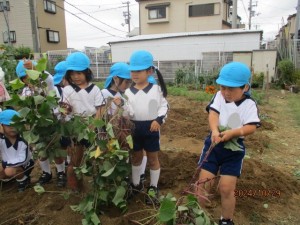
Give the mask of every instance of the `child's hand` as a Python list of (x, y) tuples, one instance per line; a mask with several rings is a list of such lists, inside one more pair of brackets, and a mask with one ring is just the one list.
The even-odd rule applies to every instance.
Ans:
[(221, 138), (221, 142), (225, 142), (230, 140), (235, 137), (234, 135), (234, 131), (232, 130), (226, 130), (220, 133)]
[(151, 132), (155, 131), (159, 131), (160, 129), (160, 124), (155, 120), (153, 121), (152, 121), (150, 129)]
[(221, 143), (221, 135), (219, 131), (217, 129), (216, 131), (212, 131), (211, 139), (212, 143), (216, 143), (217, 145), (220, 141)]
[(123, 100), (119, 97), (115, 97), (113, 100), (114, 104), (118, 106), (122, 106), (123, 104)]

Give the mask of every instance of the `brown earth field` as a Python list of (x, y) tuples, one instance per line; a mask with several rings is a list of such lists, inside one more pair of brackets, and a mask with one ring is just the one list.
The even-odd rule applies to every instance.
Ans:
[[(246, 143), (247, 150), (241, 177), (238, 179), (237, 190), (238, 195), (234, 219), (236, 225), (300, 225), (300, 217), (300, 127), (293, 118), (288, 103), (287, 98), (295, 93), (281, 92), (276, 90), (272, 90), (267, 104), (259, 106), (263, 126), (253, 135), (246, 137)], [(207, 116), (205, 109), (206, 103), (196, 102), (183, 97), (168, 96), (170, 107), (167, 120), (161, 131), (161, 151), (159, 156), (161, 164), (161, 176), (159, 181), (160, 193), (164, 194), (171, 193), (177, 197), (181, 196), (182, 190), (186, 188), (196, 170), (198, 161), (203, 145), (203, 141), (209, 130)], [(22, 193), (17, 193), (16, 182), (0, 183), (0, 225), (80, 225), (83, 216), (71, 210), (70, 206), (79, 203), (85, 193), (72, 194), (66, 201), (61, 194), (68, 189), (58, 189), (55, 184), (55, 175), (52, 183), (45, 185), (46, 193), (39, 195), (33, 190), (34, 180), (38, 179), (40, 170), (38, 165), (33, 171), (32, 185)], [(128, 222), (129, 214), (147, 208), (143, 202), (143, 196), (138, 196), (129, 202), (128, 211), (124, 216), (114, 210), (104, 209), (105, 214), (100, 216), (102, 224), (111, 225), (132, 224)], [(211, 203), (204, 209), (216, 223), (220, 216), (220, 196), (216, 187), (210, 197)], [(138, 217), (140, 214), (131, 214), (131, 217)], [(246, 197), (244, 193), (250, 193)]]

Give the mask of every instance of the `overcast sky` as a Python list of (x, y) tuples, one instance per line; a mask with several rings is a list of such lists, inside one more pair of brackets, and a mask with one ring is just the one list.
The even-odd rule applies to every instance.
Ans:
[[(128, 31), (128, 26), (125, 22), (123, 12), (127, 12), (127, 5), (123, 3), (130, 1), (131, 25), (131, 30), (139, 26), (138, 17), (138, 3), (134, 0), (65, 0), (65, 10), (67, 33), (68, 48), (82, 49), (85, 47), (99, 47), (103, 45), (107, 45), (108, 42), (125, 38)], [(251, 29), (258, 29), (264, 31), (263, 38), (265, 40), (275, 39), (274, 38), (278, 31), (287, 21), (288, 16), (296, 13), (297, 0), (252, 0), (252, 5), (258, 5), (253, 7), (255, 14), (251, 21), (252, 26)], [(246, 28), (248, 29), (249, 21), (249, 14), (248, 10), (249, 4), (249, 0), (238, 0), (238, 15), (242, 18), (242, 22), (246, 24)]]

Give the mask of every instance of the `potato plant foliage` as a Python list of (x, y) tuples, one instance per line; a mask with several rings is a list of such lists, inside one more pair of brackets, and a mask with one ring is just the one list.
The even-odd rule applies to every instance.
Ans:
[[(125, 198), (127, 183), (123, 180), (130, 175), (130, 166), (128, 162), (129, 154), (128, 147), (123, 149), (121, 147), (118, 140), (119, 135), (115, 132), (122, 132), (118, 127), (120, 122), (122, 113), (118, 112), (109, 120), (97, 120), (92, 117), (84, 118), (79, 115), (74, 115), (68, 120), (64, 119), (67, 112), (64, 108), (60, 108), (59, 101), (54, 90), (47, 93), (47, 84), (44, 82), (48, 75), (42, 72), (46, 70), (47, 60), (45, 57), (39, 60), (35, 70), (26, 70), (31, 91), (31, 95), (25, 97), (18, 94), (25, 85), (18, 78), (10, 82), (13, 93), (11, 93), (11, 100), (7, 101), (5, 105), (13, 107), (20, 113), (20, 117), (13, 117), (14, 125), (23, 137), (34, 149), (35, 157), (49, 157), (50, 161), (55, 157), (66, 157), (66, 151), (61, 148), (59, 140), (63, 136), (71, 138), (73, 147), (81, 140), (85, 139), (89, 141), (90, 145), (85, 151), (81, 166), (76, 168), (76, 174), (79, 178), (85, 176), (89, 177), (91, 189), (86, 195), (84, 199), (72, 209), (81, 213), (85, 216), (81, 224), (90, 225), (101, 224), (99, 217), (102, 206), (114, 205), (126, 212), (126, 203)], [(129, 133), (125, 138), (123, 131), (122, 136), (125, 140), (128, 146), (132, 146), (132, 140)], [(104, 130), (104, 137), (100, 133)]]

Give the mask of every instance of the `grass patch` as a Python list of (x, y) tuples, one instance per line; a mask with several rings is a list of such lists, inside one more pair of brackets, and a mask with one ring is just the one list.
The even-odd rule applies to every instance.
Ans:
[(168, 93), (169, 95), (178, 96), (182, 96), (186, 97), (191, 100), (194, 100), (202, 102), (209, 101), (212, 99), (213, 95), (211, 94), (206, 93), (205, 91), (199, 90), (188, 90), (188, 88), (186, 87), (182, 87), (168, 86), (167, 89), (168, 89)]
[(298, 126), (300, 126), (300, 100), (299, 102), (300, 97), (299, 94), (292, 94), (287, 96), (289, 97), (287, 98), (289, 107), (293, 117), (295, 120)]

